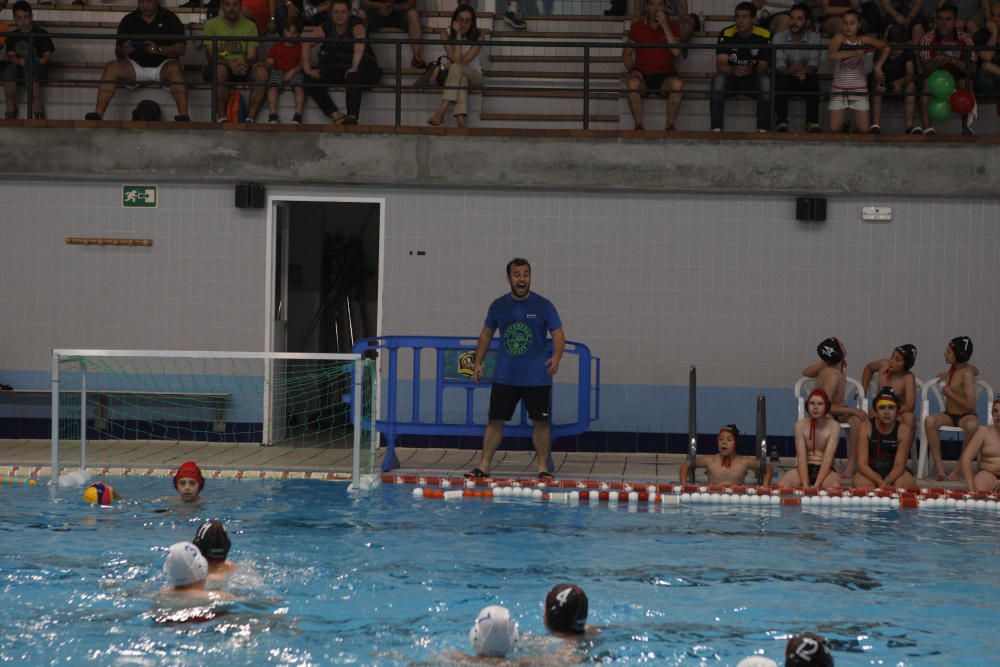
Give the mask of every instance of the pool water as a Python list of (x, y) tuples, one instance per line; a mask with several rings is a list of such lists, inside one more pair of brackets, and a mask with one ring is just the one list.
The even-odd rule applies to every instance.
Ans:
[[(799, 631), (816, 630), (832, 640), (838, 665), (987, 665), (1000, 653), (995, 621), (1000, 611), (1000, 519), (996, 512), (672, 505), (660, 509), (554, 504), (522, 498), (442, 500), (412, 498), (411, 487), (386, 485), (360, 497), (349, 494), (344, 484), (303, 480), (278, 482), (210, 480), (201, 506), (183, 506), (156, 498), (172, 491), (169, 479), (108, 479), (128, 500), (111, 509), (85, 505), (78, 490), (0, 485), (0, 663), (135, 665), (402, 665), (447, 663), (452, 652), (469, 650), (467, 635), (478, 610), (491, 603), (508, 606), (520, 625), (523, 640), (512, 656), (525, 658), (567, 653), (562, 642), (546, 635), (541, 619), (542, 598), (555, 582), (579, 583), (590, 596), (590, 622), (603, 632), (572, 647), (571, 659), (583, 664), (733, 665), (754, 652), (780, 661), (786, 637)], [(179, 622), (184, 616), (157, 599), (165, 550), (173, 542), (190, 539), (203, 519), (220, 517), (229, 528), (238, 569), (225, 586), (244, 599), (214, 611), (224, 613), (203, 622)]]

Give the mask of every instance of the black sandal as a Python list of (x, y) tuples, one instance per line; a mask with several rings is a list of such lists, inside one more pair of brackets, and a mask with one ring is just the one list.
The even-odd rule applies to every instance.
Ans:
[(477, 467), (471, 471), (464, 474), (465, 478), (470, 479), (480, 479), (489, 477), (489, 473), (485, 472)]

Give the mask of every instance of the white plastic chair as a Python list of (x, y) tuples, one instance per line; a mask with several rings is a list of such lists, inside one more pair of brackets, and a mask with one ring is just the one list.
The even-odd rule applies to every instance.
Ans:
[[(945, 400), (941, 390), (944, 384), (944, 380), (931, 380), (923, 384), (921, 388), (921, 404), (919, 430), (919, 454), (917, 466), (917, 477), (921, 479), (926, 477), (929, 471), (928, 443), (926, 429), (924, 421), (928, 415), (943, 411), (945, 406)], [(992, 405), (995, 394), (993, 388), (983, 380), (977, 378), (975, 382), (977, 407), (980, 394), (986, 394), (987, 425), (993, 425), (992, 412)], [(941, 426), (938, 431), (951, 432), (964, 432), (959, 426)], [(936, 402), (937, 410), (932, 411), (930, 403), (931, 396)]]
[[(797, 403), (798, 416), (797, 419), (803, 419), (806, 414), (805, 402), (808, 395), (815, 386), (815, 378), (802, 377), (795, 383), (794, 392)], [(859, 381), (850, 377), (846, 377), (845, 395), (846, 403), (850, 404), (849, 390), (854, 389), (854, 405), (867, 413), (868, 407), (868, 400), (864, 389)], [(841, 422), (842, 429), (848, 429), (850, 424)]]

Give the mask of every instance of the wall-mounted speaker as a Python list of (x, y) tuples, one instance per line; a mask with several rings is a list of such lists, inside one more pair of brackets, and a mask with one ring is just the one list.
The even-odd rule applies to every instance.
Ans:
[(800, 197), (796, 199), (796, 220), (801, 221), (809, 221), (822, 222), (826, 221), (826, 214), (827, 202), (825, 198), (819, 197)]
[(263, 184), (255, 183), (238, 184), (235, 189), (235, 206), (238, 208), (253, 208), (257, 209), (264, 208), (265, 204), (265, 189)]

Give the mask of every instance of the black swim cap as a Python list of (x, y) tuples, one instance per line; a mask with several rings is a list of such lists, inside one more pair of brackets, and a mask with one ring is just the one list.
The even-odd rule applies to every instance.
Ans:
[(734, 424), (727, 424), (720, 429), (720, 433), (723, 431), (729, 431), (738, 442), (740, 436), (740, 432), (738, 426)]
[(803, 633), (788, 640), (785, 653), (785, 667), (834, 667), (834, 661), (828, 641), (822, 636), (811, 633)]
[(193, 544), (198, 548), (206, 559), (211, 562), (225, 562), (231, 546), (231, 542), (221, 521), (214, 519), (204, 522), (198, 529)]
[(549, 591), (546, 597), (544, 619), (545, 625), (550, 631), (580, 634), (584, 632), (588, 613), (589, 603), (586, 595), (580, 587), (573, 584), (558, 584)]
[(970, 337), (965, 336), (960, 336), (952, 339), (949, 344), (954, 353), (957, 364), (966, 362), (971, 358), (973, 350), (973, 344)]
[(817, 347), (817, 352), (820, 358), (828, 364), (833, 364), (838, 363), (843, 360), (844, 356), (842, 347), (838, 339), (834, 337), (829, 337), (820, 343)]
[(895, 351), (898, 351), (904, 360), (904, 370), (910, 370), (915, 363), (917, 352), (916, 346), (909, 344), (904, 344), (895, 348)]

